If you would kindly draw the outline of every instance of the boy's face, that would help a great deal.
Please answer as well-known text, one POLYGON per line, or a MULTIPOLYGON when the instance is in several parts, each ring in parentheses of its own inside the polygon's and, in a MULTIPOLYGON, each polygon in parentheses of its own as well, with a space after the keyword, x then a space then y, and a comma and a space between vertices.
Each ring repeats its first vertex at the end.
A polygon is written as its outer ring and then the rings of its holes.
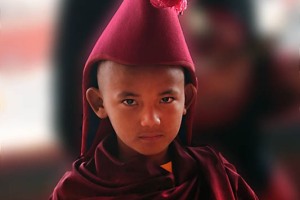
POLYGON ((117 135, 120 152, 130 155, 138 153, 148 156, 158 155, 167 151, 168 146, 174 139, 177 135, 181 125, 182 117, 186 113, 185 98, 185 87, 192 88, 191 84, 184 85, 184 75, 183 71, 180 67, 152 66, 141 67, 121 65, 110 61, 104 61, 99 69, 98 76, 99 90, 92 88, 87 91, 87 97, 95 113, 101 118, 108 117, 117 135))

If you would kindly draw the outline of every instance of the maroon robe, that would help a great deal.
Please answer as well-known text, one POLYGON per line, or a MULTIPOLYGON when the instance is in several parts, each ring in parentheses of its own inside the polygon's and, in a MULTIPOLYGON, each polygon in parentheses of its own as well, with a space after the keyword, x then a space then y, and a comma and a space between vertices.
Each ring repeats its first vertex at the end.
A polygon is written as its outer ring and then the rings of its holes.
POLYGON ((236 171, 234 167, 220 155, 209 147, 187 147, 183 146, 176 140, 169 146, 169 152, 173 166, 173 173, 168 172, 161 167, 147 161, 145 157, 141 155, 134 158, 125 164, 116 158, 116 144, 115 137, 110 136, 106 138, 97 146, 94 157, 88 160, 81 158, 73 163, 73 169, 64 175, 56 187, 50 199, 53 200, 64 200, 83 199, 90 200, 103 199, 107 200, 114 199, 183 199, 226 200, 254 200, 258 199, 253 191, 236 171))

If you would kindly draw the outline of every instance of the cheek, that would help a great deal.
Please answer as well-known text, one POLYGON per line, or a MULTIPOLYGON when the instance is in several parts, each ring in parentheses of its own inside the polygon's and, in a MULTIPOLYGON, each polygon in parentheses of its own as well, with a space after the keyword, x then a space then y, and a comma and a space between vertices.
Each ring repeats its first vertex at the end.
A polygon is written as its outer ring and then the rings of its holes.
POLYGON ((117 135, 121 135, 131 130, 133 125, 132 126, 134 114, 132 114, 129 112, 125 110, 125 111, 119 108, 118 109, 118 105, 112 104, 107 104, 106 107, 106 111, 109 119, 117 135))
POLYGON ((117 134, 121 134, 124 132, 129 132, 135 125, 134 119, 133 119, 135 115, 134 114, 130 114, 127 112, 117 112, 112 114, 111 115, 110 113, 109 118, 111 122, 113 127, 117 134))
POLYGON ((165 110, 164 113, 161 118, 162 122, 163 125, 167 126, 167 129, 169 129, 173 131, 178 131, 180 127, 183 115, 183 113, 184 105, 178 105, 178 106, 170 108, 165 110))

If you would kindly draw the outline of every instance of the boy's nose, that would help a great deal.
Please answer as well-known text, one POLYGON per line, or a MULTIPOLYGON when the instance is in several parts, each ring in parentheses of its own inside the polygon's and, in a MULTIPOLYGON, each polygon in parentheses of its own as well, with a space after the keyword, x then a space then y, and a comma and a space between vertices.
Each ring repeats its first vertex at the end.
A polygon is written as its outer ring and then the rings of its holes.
POLYGON ((160 118, 157 112, 157 111, 154 110, 156 109, 147 109, 142 113, 141 120, 141 125, 145 127, 148 126, 148 127, 152 127, 156 125, 159 125, 161 121, 160 122, 160 118))

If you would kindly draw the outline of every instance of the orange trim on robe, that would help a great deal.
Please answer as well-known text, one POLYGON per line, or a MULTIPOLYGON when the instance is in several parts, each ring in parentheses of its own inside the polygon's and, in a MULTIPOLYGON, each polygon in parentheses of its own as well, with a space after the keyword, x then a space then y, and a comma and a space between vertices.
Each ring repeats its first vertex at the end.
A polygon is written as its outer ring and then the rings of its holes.
POLYGON ((162 167, 162 168, 170 172, 171 174, 172 172, 172 162, 171 161, 166 163, 160 166, 162 167))

